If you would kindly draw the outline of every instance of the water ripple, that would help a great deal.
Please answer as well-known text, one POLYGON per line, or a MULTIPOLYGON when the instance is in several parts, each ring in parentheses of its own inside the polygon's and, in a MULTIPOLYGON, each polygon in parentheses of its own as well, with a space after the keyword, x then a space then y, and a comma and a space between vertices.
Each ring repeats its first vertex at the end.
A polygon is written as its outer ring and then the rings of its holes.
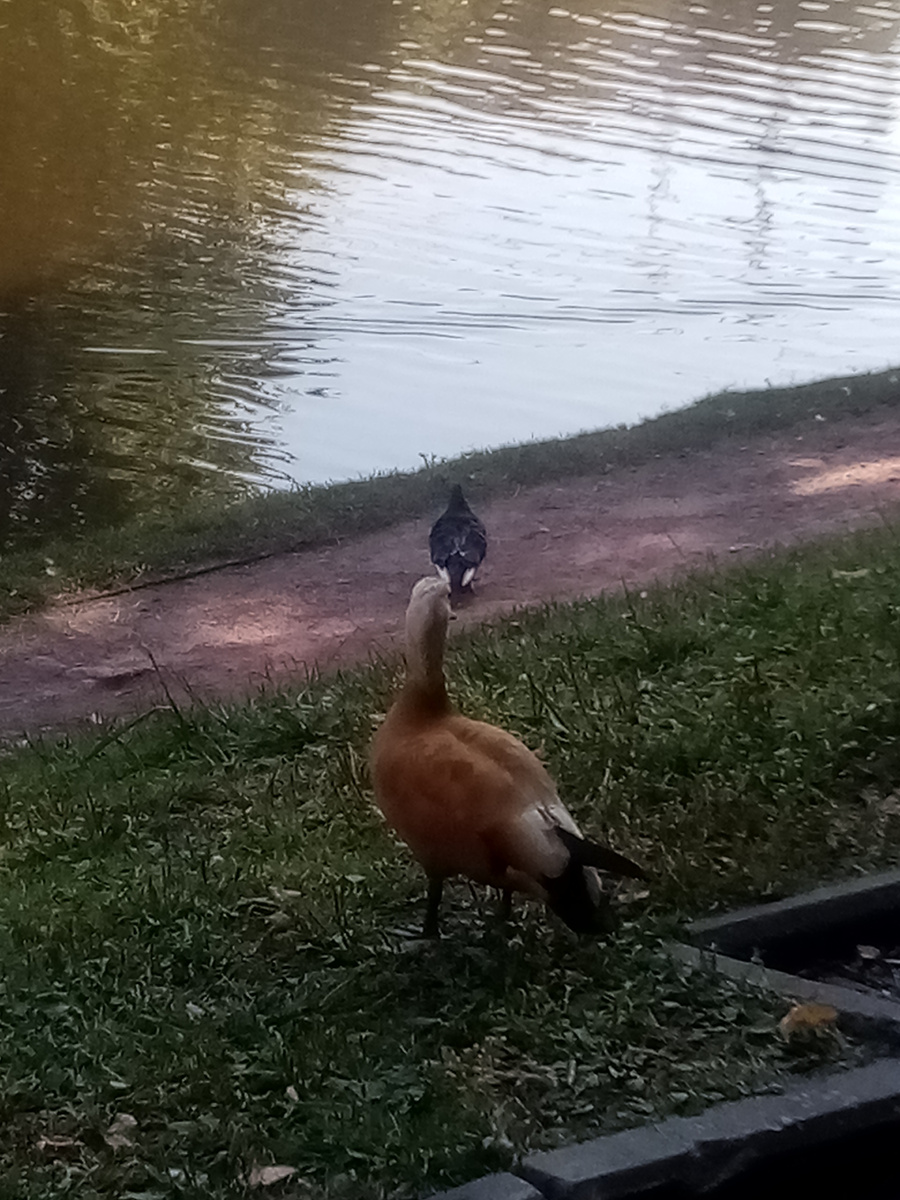
MULTIPOLYGON (((886 366, 894 359, 900 282, 900 136, 898 122, 898 7, 841 0, 794 0, 759 6, 581 0, 548 8, 537 0, 442 6, 348 0, 307 20, 305 5, 237 6, 212 20, 209 8, 172 2, 168 23, 126 38, 103 6, 91 6, 94 40, 57 60, 51 52, 61 27, 35 6, 18 19, 45 24, 0 48, 0 80, 28 80, 17 91, 21 138, 6 172, 19 203, 0 233, 0 264, 9 276, 8 344, 31 347, 17 369, 0 359, 0 382, 27 451, 7 465, 17 514, 51 503, 47 478, 72 479, 75 462, 105 462, 129 502, 222 477, 263 482, 340 477, 418 463, 420 456, 637 419, 724 386, 748 386, 886 366), (26 303, 19 279, 30 269, 38 281, 26 303), (58 81, 49 66, 64 58, 70 75, 58 81), (48 131, 44 112, 56 111, 61 134, 48 131)), ((61 495, 96 493, 96 512, 113 507, 98 475, 61 486, 61 495)))

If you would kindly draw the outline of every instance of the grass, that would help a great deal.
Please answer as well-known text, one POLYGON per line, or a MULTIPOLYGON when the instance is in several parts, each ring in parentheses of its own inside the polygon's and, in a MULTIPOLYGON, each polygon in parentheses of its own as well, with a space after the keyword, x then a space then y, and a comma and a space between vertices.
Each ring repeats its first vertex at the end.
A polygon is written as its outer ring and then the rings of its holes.
POLYGON ((418 472, 385 474, 372 479, 229 499, 219 495, 198 498, 192 506, 157 509, 128 524, 24 547, 8 548, 0 559, 0 621, 40 607, 60 592, 108 586, 175 575, 213 563, 244 561, 374 531, 400 521, 436 514, 445 502, 449 480, 463 480, 475 502, 542 482, 636 465, 656 456, 705 446, 724 438, 746 438, 762 432, 792 427, 822 417, 867 413, 899 402, 898 373, 894 370, 777 389, 722 393, 634 426, 468 454, 454 460, 431 462, 418 472))
POLYGON ((262 1192, 248 1187, 254 1167, 286 1164, 298 1173, 271 1194, 355 1200, 418 1195, 510 1164, 518 1154, 782 1085, 793 1073, 829 1062, 856 1062, 864 1051, 825 1033, 798 1045, 777 1034, 782 1001, 702 974, 686 976, 663 954, 662 943, 686 916, 898 861, 900 760, 900 555, 896 530, 886 529, 638 595, 529 612, 453 641, 447 667, 463 710, 509 726, 544 754, 565 798, 585 827, 646 864, 654 877, 648 896, 624 903, 621 929, 606 943, 579 942, 536 907, 521 904, 510 932, 499 927, 488 899, 461 885, 448 890, 444 939, 425 946, 412 935, 423 914, 423 879, 371 808, 364 749, 397 681, 390 661, 235 706, 174 710, 72 742, 34 744, 0 758, 0 1194, 35 1200, 68 1196, 218 1200, 262 1192))

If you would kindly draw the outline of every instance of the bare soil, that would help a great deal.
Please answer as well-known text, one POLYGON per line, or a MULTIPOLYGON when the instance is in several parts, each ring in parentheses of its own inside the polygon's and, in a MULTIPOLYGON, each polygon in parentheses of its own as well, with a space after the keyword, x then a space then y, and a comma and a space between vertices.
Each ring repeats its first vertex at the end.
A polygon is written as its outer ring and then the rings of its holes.
MULTIPOLYGON (((309 673, 395 650, 410 587, 429 570, 428 519, 404 523, 370 536, 113 594, 69 598, 0 630, 0 737, 8 739, 134 713, 166 702, 166 688, 177 701, 238 697, 268 685, 303 681, 309 673)), ((709 564, 725 564, 772 547, 879 522, 900 501, 900 413, 811 422, 792 431, 657 459, 641 467, 534 487, 478 508, 488 530, 489 548, 475 596, 461 613, 462 624, 486 620, 520 606, 637 586, 709 564)))

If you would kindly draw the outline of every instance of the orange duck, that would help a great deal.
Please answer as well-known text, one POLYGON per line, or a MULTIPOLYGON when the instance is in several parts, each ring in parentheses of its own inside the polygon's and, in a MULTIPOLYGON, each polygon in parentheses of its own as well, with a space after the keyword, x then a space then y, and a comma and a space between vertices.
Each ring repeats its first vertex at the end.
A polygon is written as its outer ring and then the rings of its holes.
POLYGON ((429 878, 425 936, 435 936, 444 879, 459 875, 502 890, 508 911, 512 891, 524 892, 543 901, 576 933, 594 933, 608 930, 608 901, 600 887, 597 869, 632 878, 646 878, 641 868, 625 857, 584 837, 559 797, 551 777, 534 754, 510 732, 456 713, 448 700, 442 667, 450 610, 448 582, 431 576, 414 585, 406 616, 407 675, 403 688, 373 740, 370 759, 376 799, 389 824, 410 847, 429 878))

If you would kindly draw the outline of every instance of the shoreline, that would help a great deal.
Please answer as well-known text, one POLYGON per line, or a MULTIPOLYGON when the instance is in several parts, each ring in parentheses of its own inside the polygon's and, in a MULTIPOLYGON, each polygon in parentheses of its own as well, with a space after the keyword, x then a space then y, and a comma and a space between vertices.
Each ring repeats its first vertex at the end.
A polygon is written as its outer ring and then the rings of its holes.
MULTIPOLYGON (((446 500, 444 492, 431 510, 376 531, 258 558, 251 563, 202 569, 165 582, 147 582, 97 595, 69 596, 0 628, 0 737, 10 740, 128 717, 158 705, 237 700, 273 686, 289 686, 313 674, 395 653, 410 587, 431 569, 427 549, 428 528, 446 500)), ((488 527, 489 549, 475 597, 462 613, 456 629, 505 616, 515 609, 646 585, 717 564, 730 565, 781 546, 877 524, 900 499, 900 408, 882 406, 862 415, 830 418, 819 412, 784 431, 722 439, 706 448, 652 454, 642 463, 516 489, 474 505, 488 527)))
POLYGON ((518 490, 590 475, 605 476, 644 465, 661 456, 687 453, 797 427, 816 420, 844 420, 900 407, 900 367, 786 387, 741 392, 725 391, 628 427, 620 426, 548 441, 528 442, 436 461, 415 472, 398 472, 364 479, 255 495, 228 502, 217 496, 199 498, 192 510, 156 515, 77 538, 60 538, 0 555, 0 623, 85 593, 99 595, 264 560, 274 555, 310 549, 379 531, 406 520, 433 516, 443 508, 451 482, 461 480, 473 505, 516 495, 518 490))

